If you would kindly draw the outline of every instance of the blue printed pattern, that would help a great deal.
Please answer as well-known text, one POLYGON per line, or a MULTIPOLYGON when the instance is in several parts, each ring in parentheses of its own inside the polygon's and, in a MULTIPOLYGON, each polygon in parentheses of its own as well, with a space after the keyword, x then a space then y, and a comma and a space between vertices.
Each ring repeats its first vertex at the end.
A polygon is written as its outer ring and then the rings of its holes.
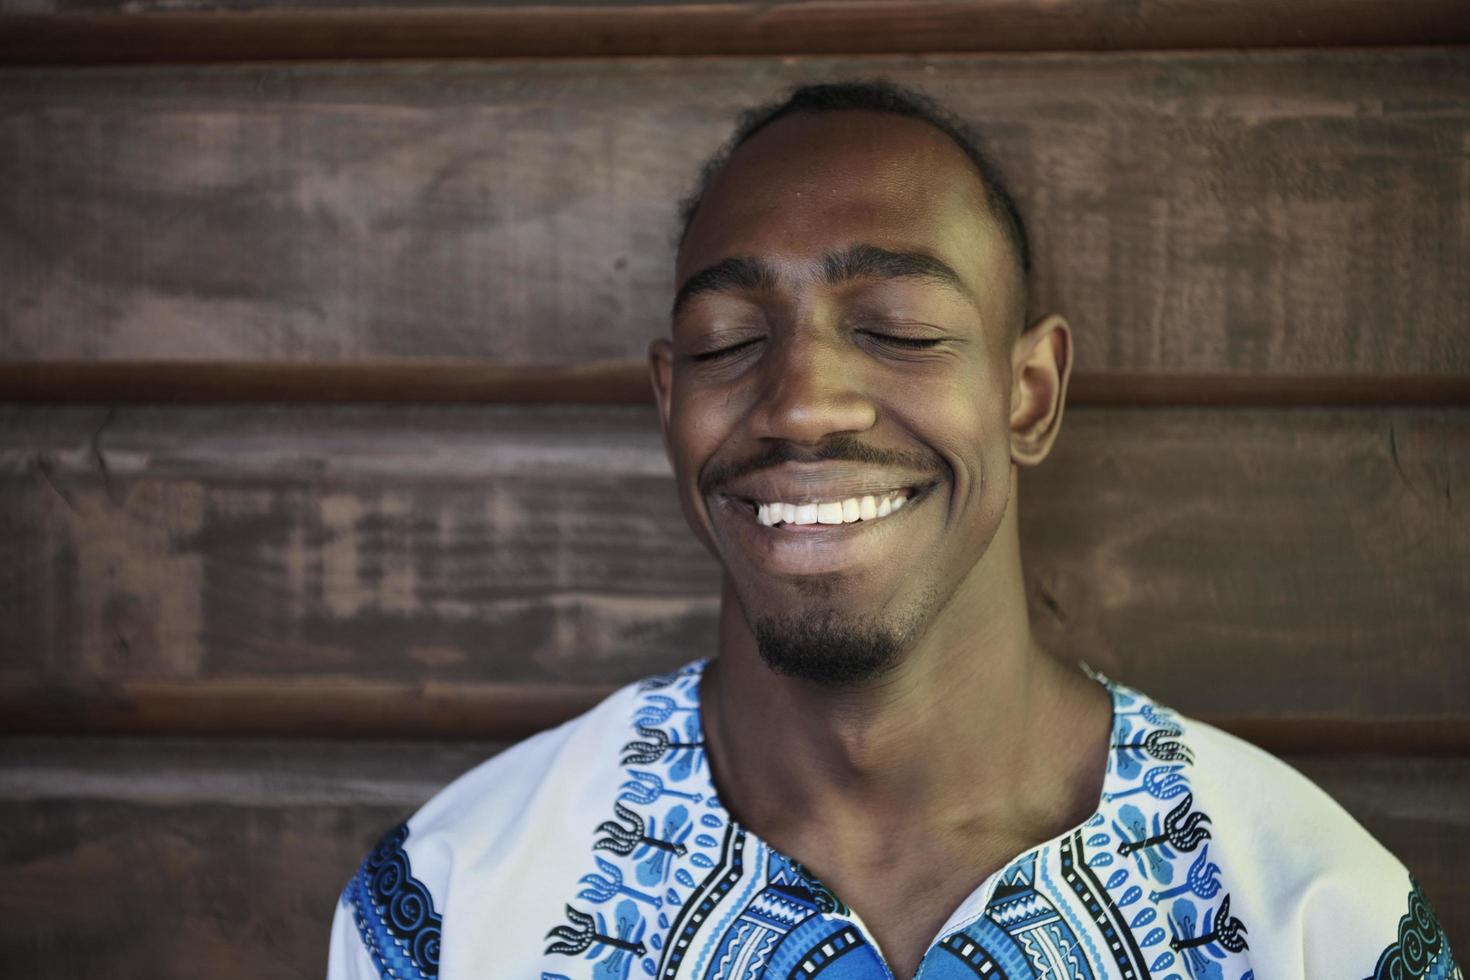
POLYGON ((412 873, 409 858, 402 847, 409 833, 406 824, 400 824, 387 834, 366 858, 343 892, 342 901, 350 907, 360 935, 381 977, 397 980, 425 980, 438 976, 441 917, 435 913, 429 891, 412 873))
POLYGON ((581 878, 576 900, 567 904, 563 921, 547 933, 548 977, 564 976, 571 968, 555 957, 578 957, 590 962, 592 979, 623 980, 631 976, 739 980, 795 976, 842 980, 890 976, 875 951, 830 892, 801 868, 733 823, 716 798, 706 772, 697 696, 702 663, 643 682, 632 722, 636 737, 623 746, 621 760, 625 777, 608 819, 596 824, 592 845, 594 869, 581 878))

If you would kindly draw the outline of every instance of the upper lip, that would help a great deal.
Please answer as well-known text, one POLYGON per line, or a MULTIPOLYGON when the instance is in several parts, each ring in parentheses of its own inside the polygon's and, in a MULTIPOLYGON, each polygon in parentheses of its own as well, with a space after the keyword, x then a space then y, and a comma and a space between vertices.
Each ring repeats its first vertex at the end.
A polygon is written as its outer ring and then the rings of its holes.
POLYGON ((836 462, 806 463, 790 462, 755 472, 728 482, 718 491, 724 495, 764 503, 780 502, 795 504, 823 502, 882 495, 909 488, 925 487, 936 479, 935 474, 878 470, 868 465, 836 462))

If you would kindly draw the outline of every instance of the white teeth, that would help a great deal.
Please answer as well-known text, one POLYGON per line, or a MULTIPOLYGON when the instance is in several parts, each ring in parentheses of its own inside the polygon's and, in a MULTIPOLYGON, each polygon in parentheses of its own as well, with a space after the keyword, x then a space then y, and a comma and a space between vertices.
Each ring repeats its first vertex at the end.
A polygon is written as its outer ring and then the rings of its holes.
POLYGON ((870 495, 838 501, 801 504, 774 502, 757 505, 757 521, 765 526, 774 526, 782 523, 802 525, 816 524, 837 525, 886 517, 902 508, 909 498, 901 494, 878 497, 870 495))

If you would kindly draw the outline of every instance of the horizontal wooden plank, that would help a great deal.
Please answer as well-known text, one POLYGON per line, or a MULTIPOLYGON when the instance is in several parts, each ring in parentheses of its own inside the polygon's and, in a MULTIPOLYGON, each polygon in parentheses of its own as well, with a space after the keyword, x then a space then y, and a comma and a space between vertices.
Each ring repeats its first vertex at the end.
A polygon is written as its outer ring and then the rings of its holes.
MULTIPOLYGON (((9 560, 0 567, 0 683, 10 727, 74 725, 76 730, 370 731, 376 717, 384 732, 515 734, 562 716, 609 687, 712 652, 719 569, 685 529, 650 409, 260 406, 252 408, 0 408, 0 531, 9 560), (509 714, 522 696, 548 699, 522 715, 509 714), (384 707, 404 698, 396 723, 384 707)), ((1283 747, 1330 749, 1336 738, 1369 739, 1352 721, 1389 723, 1379 747, 1463 747, 1470 624, 1470 528, 1456 510, 1470 474, 1470 411, 1450 409, 1334 410, 1080 409, 1069 413, 1052 459, 1022 477, 1020 516, 1032 617, 1041 643, 1197 714, 1221 719, 1283 747), (1270 734, 1269 723, 1284 717, 1308 726, 1270 734)))
MULTIPOLYGON (((0 362, 0 401, 68 403, 200 403, 283 401, 313 403, 376 402, 435 404, 446 403, 504 403, 625 404, 652 403, 647 364, 633 361, 583 365, 515 367, 469 362, 400 360, 374 363, 218 362, 120 361, 0 362)), ((1111 373, 1074 375, 1068 387, 1069 405, 1234 405, 1239 406, 1470 405, 1470 376, 1299 376, 1243 374, 1129 374, 1111 373)))
MULTIPOLYGON (((614 690, 614 686, 361 681, 350 678, 261 680, 123 680, 88 684, 74 681, 0 683, 0 733, 255 736, 275 733, 309 737, 425 737, 520 739, 583 713, 614 690)), ((1455 750, 1470 752, 1470 723, 1442 719, 1431 734, 1419 731, 1409 745, 1418 751, 1421 740, 1452 754, 1455 750)), ((1363 727, 1343 735, 1370 735, 1363 727)))
POLYGON ((1141 4, 1124 0, 947 0, 821 0, 817 2, 506 5, 427 7, 413 0, 389 6, 334 9, 341 0, 231 3, 214 0, 86 3, 83 10, 54 11, 68 0, 49 0, 51 12, 37 13, 32 0, 2 0, 0 13, 11 12, 0 34, 0 64, 71 64, 365 58, 589 57, 964 52, 1453 44, 1470 41, 1470 14, 1455 0, 1397 0, 1393 4, 1355 0, 1312 0, 1288 5, 1275 0, 1141 4))
POLYGON ((0 802, 7 804, 91 800, 133 804, 145 807, 214 806, 264 809, 302 807, 377 808, 405 815, 458 775, 501 751, 507 743, 459 739, 437 740, 264 738, 90 737, 8 736, 0 740, 0 802))
MULTIPOLYGON (((653 401, 647 363, 630 361, 560 366, 514 366, 446 360, 401 360, 366 363, 171 361, 134 362, 96 361, 0 362, 0 401, 189 403, 281 401, 304 402, 510 403, 635 404, 653 401)), ((1460 383, 1458 378, 1431 379, 1430 387, 1448 389, 1460 383)), ((1394 390, 1405 391, 1417 386, 1401 381, 1394 390)), ((1470 378, 1462 383, 1470 391, 1470 378)))
POLYGON ((1318 52, 482 62, 4 71, 0 93, 0 355, 7 360, 156 360, 351 362, 407 357, 537 364, 642 360, 648 339, 667 330, 676 200, 689 190, 701 160, 725 138, 736 111, 793 83, 881 73, 932 92, 979 126, 1012 179, 1036 240, 1036 309, 1060 309, 1074 319, 1078 373, 1462 377, 1470 372, 1470 222, 1463 200, 1470 173, 1470 62, 1459 49, 1318 52))
MULTIPOLYGON (((614 690, 614 686, 384 682, 340 678, 280 680, 130 680, 103 682, 0 683, 0 733, 55 734, 257 736, 274 733, 333 738, 369 737, 518 739, 544 730, 588 710, 614 690)), ((1443 717, 1374 717, 1290 715, 1274 717, 1205 714, 1200 719, 1275 752, 1305 756, 1341 753, 1470 756, 1470 719, 1463 714, 1443 717)))
MULTIPOLYGON (((327 933, 337 893, 373 840, 443 784, 494 749, 480 746, 341 742, 27 738, 0 740, 0 820, 7 830, 0 852, 0 902, 8 927, 0 932, 0 956, 19 975, 214 978, 319 975, 324 966, 327 933)), ((1288 759, 1326 789, 1414 871, 1457 947, 1470 935, 1470 897, 1460 885, 1461 870, 1470 865, 1470 761, 1463 759, 1310 759, 1288 759)))

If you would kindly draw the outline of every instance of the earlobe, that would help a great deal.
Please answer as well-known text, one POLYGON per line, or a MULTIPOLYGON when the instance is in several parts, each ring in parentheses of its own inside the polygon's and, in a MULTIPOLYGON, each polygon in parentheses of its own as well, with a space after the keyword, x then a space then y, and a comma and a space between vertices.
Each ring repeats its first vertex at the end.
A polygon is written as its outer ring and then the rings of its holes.
POLYGON ((666 453, 672 462, 672 455, 670 450, 669 426, 672 396, 672 367, 673 355, 671 342, 665 338, 657 338, 650 343, 648 351, 648 361, 650 380, 658 413, 666 453))
POLYGON ((1059 432, 1072 362, 1071 327, 1061 315, 1051 314, 1036 322, 1018 338, 1013 349, 1013 363, 1010 423, 1012 458, 1017 465, 1034 466, 1046 458, 1059 432))

